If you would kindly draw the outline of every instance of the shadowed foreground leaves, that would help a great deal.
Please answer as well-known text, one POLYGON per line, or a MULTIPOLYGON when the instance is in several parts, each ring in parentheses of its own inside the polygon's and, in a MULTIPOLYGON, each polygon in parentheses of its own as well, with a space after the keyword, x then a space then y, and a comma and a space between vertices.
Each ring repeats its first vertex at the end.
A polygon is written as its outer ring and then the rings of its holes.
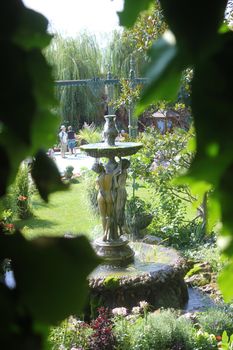
MULTIPOLYGON (((54 84, 51 69, 44 57, 42 50, 49 44, 51 37, 47 32, 48 21, 44 16, 26 8, 20 0, 3 0, 0 4, 0 75, 1 83, 0 106, 0 195, 3 196, 7 191, 8 186, 13 182, 21 162, 31 156, 34 160, 32 173, 35 183, 42 198, 47 202, 49 194, 55 191, 68 188, 61 180, 59 172, 55 164, 41 149, 45 150, 52 146, 56 141, 59 119, 52 111, 57 103, 54 96, 54 84)), ((0 228, 0 349, 36 350, 47 348, 46 342, 49 325, 57 323, 69 315, 81 312, 87 292, 87 276, 99 262, 90 244, 85 237, 81 236, 73 239, 57 238, 43 238, 27 241, 19 231, 9 236, 0 228), (14 274, 16 285, 13 289, 5 284, 3 265, 10 259, 14 274)))
MULTIPOLYGON (((198 0, 192 0, 188 2, 184 0, 161 0, 160 2, 165 19, 174 36, 174 40, 170 43, 163 38, 154 43, 150 52, 150 64, 147 71, 150 82, 144 92, 137 108, 137 114, 141 113, 148 105, 160 99, 174 100, 174 95, 178 88, 178 79, 183 69, 191 67, 194 71, 192 85, 191 104, 197 136, 197 152, 188 174, 179 179, 179 183, 189 183, 193 191, 201 196, 212 187, 214 191, 209 198, 209 222, 222 222, 222 228, 219 240, 224 253, 230 258, 229 266, 225 268, 219 280, 222 291, 228 301, 233 300, 233 285, 228 282, 232 280, 233 244, 233 187, 232 183, 233 155, 233 91, 232 87, 233 75, 233 32, 228 29, 219 30, 224 20, 224 13, 228 0, 213 0, 210 7, 209 3, 198 0)), ((135 2, 134 10, 131 12, 132 0, 125 0, 124 10, 120 15, 121 23, 130 27, 135 21, 142 8, 139 2, 135 2)), ((149 5, 149 1, 144 3, 149 5)))

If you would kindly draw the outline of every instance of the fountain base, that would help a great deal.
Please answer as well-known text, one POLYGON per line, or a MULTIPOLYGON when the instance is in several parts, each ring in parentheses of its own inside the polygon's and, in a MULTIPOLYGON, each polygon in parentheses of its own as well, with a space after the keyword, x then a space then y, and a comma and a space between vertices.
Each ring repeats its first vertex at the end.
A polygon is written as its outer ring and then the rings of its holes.
POLYGON ((110 241, 111 242, 105 241, 103 241, 102 238, 96 239, 94 242, 94 247, 96 252, 98 256, 104 260, 104 262, 111 265, 111 264, 119 266, 125 266, 132 262, 133 262, 134 256, 134 252, 128 244, 128 240, 124 237, 120 237, 118 240, 110 241))
POLYGON ((188 291, 184 279, 187 267, 185 262, 174 249, 138 242, 130 243, 131 248, 135 251, 134 261, 126 266, 112 265, 106 263, 99 266, 88 278, 89 284, 89 306, 92 311, 101 306, 112 308, 124 306, 129 309, 137 305, 140 301, 145 300, 155 309, 162 307, 183 308, 188 299, 188 291))

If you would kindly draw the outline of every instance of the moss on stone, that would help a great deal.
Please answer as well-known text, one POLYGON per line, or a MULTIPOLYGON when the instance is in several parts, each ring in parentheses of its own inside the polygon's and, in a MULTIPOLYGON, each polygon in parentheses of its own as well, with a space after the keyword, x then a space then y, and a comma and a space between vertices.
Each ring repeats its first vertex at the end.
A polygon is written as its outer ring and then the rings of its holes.
POLYGON ((190 277, 201 272, 202 270, 202 268, 199 264, 195 264, 193 268, 190 270, 188 272, 185 277, 190 277))
POLYGON ((110 289, 114 289, 118 287, 119 287, 120 283, 120 278, 118 276, 114 275, 110 275, 104 279, 103 284, 106 288, 110 289))

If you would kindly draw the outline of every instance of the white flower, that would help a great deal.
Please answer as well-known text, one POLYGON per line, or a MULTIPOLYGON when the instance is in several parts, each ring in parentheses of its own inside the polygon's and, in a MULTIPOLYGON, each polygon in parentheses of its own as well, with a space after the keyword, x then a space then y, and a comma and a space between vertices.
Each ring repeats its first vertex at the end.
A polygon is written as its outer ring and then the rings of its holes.
POLYGON ((149 306, 148 302, 144 301, 140 301, 139 303, 139 307, 144 310, 148 309, 149 306))
POLYGON ((121 308, 116 308, 112 309, 112 312, 114 316, 126 316, 127 314, 127 309, 124 307, 119 307, 121 308))
POLYGON ((132 309, 132 313, 135 314, 139 314, 140 312, 140 307, 133 307, 132 309))

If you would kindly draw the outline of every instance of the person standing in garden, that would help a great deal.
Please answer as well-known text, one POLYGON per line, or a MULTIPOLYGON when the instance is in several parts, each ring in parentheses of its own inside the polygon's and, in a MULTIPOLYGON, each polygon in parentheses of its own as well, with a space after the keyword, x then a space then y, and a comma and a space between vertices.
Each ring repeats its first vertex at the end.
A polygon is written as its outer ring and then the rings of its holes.
POLYGON ((61 130, 59 134, 60 141, 61 147, 61 154, 62 158, 65 158, 65 156, 67 149, 67 144, 68 136, 66 132, 66 128, 63 124, 61 127, 61 130))
POLYGON ((69 126, 68 129, 68 133, 67 131, 68 137, 68 147, 70 155, 73 154, 76 156, 76 147, 75 149, 76 143, 76 137, 75 133, 72 128, 72 126, 69 126))

